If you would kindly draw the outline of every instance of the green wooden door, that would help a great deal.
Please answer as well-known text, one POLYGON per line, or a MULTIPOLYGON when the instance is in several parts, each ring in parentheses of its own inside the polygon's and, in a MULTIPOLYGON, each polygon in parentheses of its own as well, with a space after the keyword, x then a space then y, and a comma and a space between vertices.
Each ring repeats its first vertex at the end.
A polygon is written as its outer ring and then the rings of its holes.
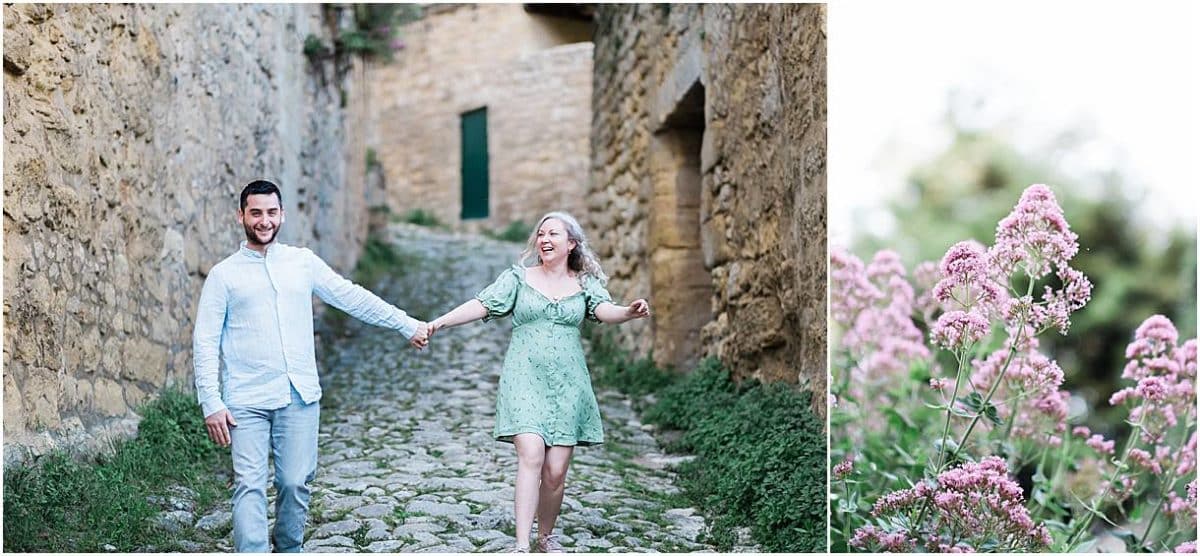
POLYGON ((462 172, 462 219, 484 218, 488 217, 489 199, 489 173, 486 107, 461 114, 462 155, 462 172))

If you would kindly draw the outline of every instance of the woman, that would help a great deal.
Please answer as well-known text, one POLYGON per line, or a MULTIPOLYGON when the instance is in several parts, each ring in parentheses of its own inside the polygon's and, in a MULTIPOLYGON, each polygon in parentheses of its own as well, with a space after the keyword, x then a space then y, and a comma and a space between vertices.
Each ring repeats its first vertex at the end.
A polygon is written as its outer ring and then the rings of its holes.
POLYGON ((650 316, 648 303, 641 298, 626 306, 615 305, 605 288, 606 277, 575 219, 559 211, 542 216, 519 260, 473 299, 429 323, 429 333, 481 319, 488 320, 512 314, 514 327, 499 383, 494 434, 497 440, 514 443, 519 461, 515 490, 516 552, 528 552, 535 509, 539 526, 538 549, 543 552, 564 552, 552 533, 561 508, 566 473, 575 446, 603 443, 603 433, 598 406, 592 389, 580 338, 580 325, 584 318, 613 324, 650 316), (527 266, 531 259, 536 259, 536 265, 527 266))

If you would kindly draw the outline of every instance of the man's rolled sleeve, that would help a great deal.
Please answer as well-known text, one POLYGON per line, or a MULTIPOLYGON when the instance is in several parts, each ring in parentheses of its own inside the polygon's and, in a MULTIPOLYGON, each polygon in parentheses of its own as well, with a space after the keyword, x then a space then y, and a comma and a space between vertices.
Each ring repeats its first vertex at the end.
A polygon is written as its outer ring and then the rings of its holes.
POLYGON ((225 322, 227 307, 227 295, 225 285, 217 273, 212 273, 206 278, 199 301, 193 336, 193 352, 194 374, 198 400, 206 417, 227 408, 221 398, 219 378, 219 354, 221 338, 225 322))

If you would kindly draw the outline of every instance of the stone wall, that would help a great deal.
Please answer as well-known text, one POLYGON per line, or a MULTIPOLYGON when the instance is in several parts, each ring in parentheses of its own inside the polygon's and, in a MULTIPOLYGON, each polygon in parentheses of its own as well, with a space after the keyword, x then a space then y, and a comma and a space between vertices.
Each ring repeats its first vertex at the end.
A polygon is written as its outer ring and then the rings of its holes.
POLYGON ((553 210, 580 211, 588 176, 592 47, 590 42, 591 26, 585 22, 527 13, 519 4, 461 4, 428 10, 425 17, 400 29, 406 46, 389 65, 374 65, 369 69, 378 118, 371 136, 385 175, 389 210, 402 215, 416 208, 432 212, 443 222, 463 228, 495 230, 519 219, 531 225, 544 213, 553 210), (488 218, 462 221, 461 113, 486 106, 490 181, 488 218))
POLYGON ((659 363, 685 367, 702 355, 717 356, 739 376, 796 383, 815 392, 814 407, 824 412, 826 364, 826 61, 825 8, 821 5, 603 5, 596 16, 591 183, 585 213, 611 280, 610 291, 625 300, 648 295, 657 314, 648 322, 624 324, 619 331, 626 346, 653 355, 659 363))
POLYGON ((237 193, 249 180, 262 176, 281 183, 287 219, 280 240, 311 247, 343 273, 353 267, 366 233, 364 174, 366 91, 361 63, 339 79, 329 62, 312 65, 303 54, 304 38, 310 33, 330 41, 329 11, 314 5, 36 5, 4 5, 4 429, 6 462, 59 445, 88 449, 101 446, 111 435, 130 431, 138 405, 169 384, 191 386, 191 329, 200 288, 209 267, 235 250, 243 235, 236 223, 237 193))

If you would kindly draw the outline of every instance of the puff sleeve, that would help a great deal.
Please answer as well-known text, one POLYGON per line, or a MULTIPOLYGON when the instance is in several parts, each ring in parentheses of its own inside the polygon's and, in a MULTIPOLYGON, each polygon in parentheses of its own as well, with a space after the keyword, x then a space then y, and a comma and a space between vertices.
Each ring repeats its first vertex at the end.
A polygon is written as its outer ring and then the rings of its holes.
POLYGON ((514 307, 521 278, 519 277, 517 268, 513 267, 506 270, 500 274, 494 282, 476 294, 475 299, 479 300, 487 310, 487 315, 483 318, 484 322, 507 316, 512 313, 514 307))
POLYGON ((584 291, 586 306, 586 310, 585 314, 586 318, 595 322, 600 322, 595 313, 595 309, 601 304, 607 302, 612 303, 612 297, 599 279, 594 276, 588 275, 585 279, 583 287, 584 291))

